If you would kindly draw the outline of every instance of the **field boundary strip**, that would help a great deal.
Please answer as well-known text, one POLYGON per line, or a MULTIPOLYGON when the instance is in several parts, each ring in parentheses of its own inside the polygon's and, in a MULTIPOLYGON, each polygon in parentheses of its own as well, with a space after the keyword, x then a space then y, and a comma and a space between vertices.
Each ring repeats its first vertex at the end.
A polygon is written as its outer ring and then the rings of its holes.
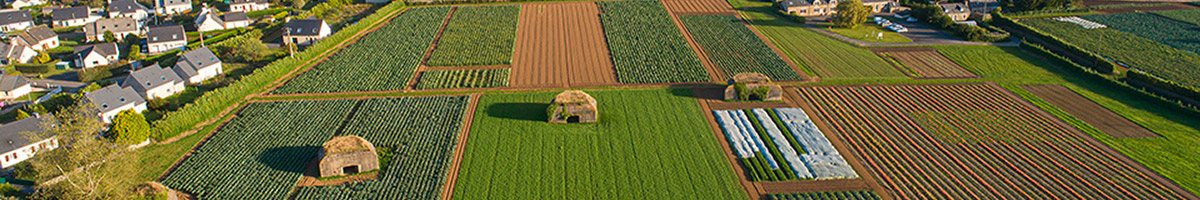
POLYGON ((457 180, 458 172, 460 168, 469 134, 478 104, 479 100, 482 96, 482 94, 477 93, 469 95, 471 99, 467 108, 464 112, 463 122, 458 142, 455 148, 451 164, 448 168, 441 195, 441 199, 446 200, 451 200, 457 180))
POLYGON ((1094 127, 1101 132, 1109 136, 1117 138, 1137 138, 1162 137, 1162 136, 1147 129, 1143 126, 1115 113, 1108 109, 1082 96, 1068 88, 1060 85, 1050 84, 1042 85, 1021 85, 1022 88, 1054 106, 1094 127))
POLYGON ((422 58, 420 63, 414 71, 413 75, 406 84, 406 89, 410 89, 415 88, 419 81, 423 72, 428 68, 426 64, 432 55, 437 46, 440 42, 441 37, 458 7, 454 5, 443 21, 440 27, 431 44, 425 52, 422 58))

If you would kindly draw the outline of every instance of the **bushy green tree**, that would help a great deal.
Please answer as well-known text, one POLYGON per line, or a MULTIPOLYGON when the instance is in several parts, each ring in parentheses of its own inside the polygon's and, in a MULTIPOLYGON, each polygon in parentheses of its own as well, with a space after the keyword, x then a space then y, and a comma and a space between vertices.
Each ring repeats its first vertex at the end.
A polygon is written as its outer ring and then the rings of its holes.
POLYGON ((268 47, 258 38, 262 36, 262 32, 257 29, 236 37, 228 39, 212 46, 213 49, 218 56, 224 59, 231 58, 234 60, 243 61, 253 61, 258 60, 269 53, 268 47))
POLYGON ((861 0, 844 0, 839 2, 835 9, 837 11, 837 15, 833 20, 834 25, 836 26, 848 28, 856 28, 858 25, 867 21, 871 14, 871 8, 864 5, 861 0))
POLYGON ((107 30, 103 33, 104 41, 107 42, 112 42, 116 41, 116 37, 113 32, 107 30))
POLYGON ((139 60, 144 59, 144 57, 140 52, 140 45, 134 44, 128 48, 127 58, 133 60, 139 60))
POLYGON ((136 144, 145 141, 150 136, 150 127, 144 116, 142 114, 131 109, 122 111, 112 119, 112 126, 109 131, 109 135, 119 144, 136 144))
POLYGON ((108 141, 95 137, 102 132, 104 125, 97 116, 97 109, 91 104, 78 104, 66 108, 56 114, 52 119, 42 124, 46 132, 32 133, 28 132, 24 133, 32 142, 51 138, 55 138, 60 149, 37 151, 37 156, 27 161, 36 173, 36 178, 41 185, 32 198, 39 199, 79 199, 83 200, 116 199, 128 199, 134 196, 133 187, 137 181, 133 174, 139 173, 134 158, 137 152, 131 152, 123 145, 114 145, 108 141))
POLYGON ((35 61, 40 64, 43 63, 47 63, 51 61, 51 58, 49 54, 45 51, 38 51, 38 55, 36 56, 35 61))

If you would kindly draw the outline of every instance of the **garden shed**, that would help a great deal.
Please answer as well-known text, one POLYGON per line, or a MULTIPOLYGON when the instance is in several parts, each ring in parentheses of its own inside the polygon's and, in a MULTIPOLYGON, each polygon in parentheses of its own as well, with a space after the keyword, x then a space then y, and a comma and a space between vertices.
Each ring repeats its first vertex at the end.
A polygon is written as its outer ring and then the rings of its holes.
POLYGON ((552 102, 548 109, 549 123, 589 123, 596 122, 598 117, 597 104, 596 100, 590 95, 579 90, 569 90, 558 94, 552 102))
POLYGON ((724 100, 751 100, 774 101, 781 101, 783 89, 778 85, 773 83, 768 76, 760 73, 738 73, 728 80, 728 85, 725 90, 724 100))
POLYGON ((348 175, 379 169, 379 161, 374 146, 368 141, 358 136, 350 135, 338 136, 323 144, 323 147, 320 152, 319 171, 321 177, 339 176, 348 175))

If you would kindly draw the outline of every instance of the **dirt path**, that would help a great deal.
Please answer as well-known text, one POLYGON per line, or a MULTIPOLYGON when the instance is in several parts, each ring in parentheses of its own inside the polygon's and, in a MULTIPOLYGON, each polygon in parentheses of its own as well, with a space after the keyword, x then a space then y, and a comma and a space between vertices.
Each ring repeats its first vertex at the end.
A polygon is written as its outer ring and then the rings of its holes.
POLYGON ((1161 137, 1161 136, 1107 109, 1076 93, 1070 89, 1060 85, 1023 85, 1021 87, 1055 106, 1087 123, 1110 136, 1120 138, 1130 138, 1161 137))
POLYGON ((509 85, 515 87, 573 87, 591 85, 609 85, 618 84, 599 16, 599 8, 594 2, 571 2, 567 3, 539 3, 522 5, 515 46, 511 76, 509 85))
POLYGON ((482 95, 477 93, 478 94, 472 94, 470 103, 464 114, 462 127, 459 138, 453 158, 452 164, 448 169, 446 179, 443 186, 443 190, 441 195, 442 199, 447 200, 451 199, 455 185, 457 180, 458 172, 462 162, 462 159, 473 119, 479 99, 482 95))

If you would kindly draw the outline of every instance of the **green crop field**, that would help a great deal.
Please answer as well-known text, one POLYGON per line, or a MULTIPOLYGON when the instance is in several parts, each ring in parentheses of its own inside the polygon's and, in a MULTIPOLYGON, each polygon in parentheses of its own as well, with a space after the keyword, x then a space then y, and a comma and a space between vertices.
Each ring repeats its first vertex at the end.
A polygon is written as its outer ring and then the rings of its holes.
POLYGON ((1177 10, 1163 11, 1151 12, 1154 14, 1176 20, 1190 23, 1194 25, 1200 25, 1200 9, 1185 9, 1181 10, 1177 10))
POLYGON ((438 96, 353 100, 267 102, 250 104, 206 142, 165 178, 164 184, 194 195, 199 199, 286 199, 293 195, 293 191, 307 164, 318 156, 322 144, 337 135, 356 135, 366 139, 378 148, 392 149, 396 154, 380 173, 379 179, 338 186, 301 187, 295 190, 295 199, 433 199, 438 197, 461 128, 463 115, 469 100, 468 96, 438 96))
POLYGON ((456 8, 434 50, 426 64, 430 66, 469 66, 492 65, 504 65, 511 64, 514 45, 517 31, 520 7, 516 5, 508 6, 469 6, 456 8))
POLYGON ((1055 21, 1050 19, 1021 20, 1021 22, 1086 49, 1136 69, 1141 70, 1164 79, 1176 82, 1186 86, 1200 88, 1200 54, 1191 53, 1164 45, 1151 40, 1115 30, 1110 28, 1090 29, 1085 29, 1078 25, 1072 23, 1055 21))
POLYGON ((601 9, 601 20, 607 40, 618 80, 624 83, 702 82, 706 82, 711 80, 700 60, 685 39, 681 31, 675 26, 663 4, 657 1, 616 1, 612 2, 597 2, 601 9))
POLYGON ((745 199, 746 195, 722 150, 718 140, 698 104, 687 89, 669 90, 621 91, 594 91, 589 93, 598 100, 599 122, 594 124, 547 124, 546 107, 556 93, 486 95, 480 99, 454 192, 453 199, 745 199))
POLYGON ((774 14, 777 9, 768 2, 741 0, 729 0, 731 4, 744 9, 741 15, 758 30, 768 37, 779 48, 798 64, 808 68, 809 72, 826 80, 851 79, 908 79, 909 77, 872 52, 817 33, 807 29, 804 25, 789 21, 774 14))
POLYGON ((755 72, 764 74, 775 80, 800 80, 804 79, 738 18, 730 15, 685 15, 679 17, 692 36, 701 47, 714 64, 730 77, 738 73, 749 72, 755 72))
POLYGON ((476 88, 499 87, 507 86, 509 80, 510 68, 501 68, 499 69, 484 69, 462 70, 447 70, 423 71, 416 88, 421 89, 464 88, 476 88))
POLYGON ((1110 28, 1140 36, 1149 39, 1177 48, 1192 52, 1200 52, 1200 28, 1193 24, 1184 23, 1157 16, 1153 14, 1141 13, 1126 13, 1122 14, 1102 15, 1088 15, 1079 17, 1107 25, 1110 28))
POLYGON ((877 194, 871 191, 842 191, 840 192, 814 192, 802 193, 780 194, 770 194, 767 199, 774 200, 877 200, 881 199, 877 194))
POLYGON ((380 91, 405 89, 431 44, 450 8, 446 7, 424 7, 410 9, 399 15, 377 30, 365 36, 356 43, 344 49, 318 64, 308 71, 297 76, 271 93, 278 94, 309 93, 360 91, 380 91))

